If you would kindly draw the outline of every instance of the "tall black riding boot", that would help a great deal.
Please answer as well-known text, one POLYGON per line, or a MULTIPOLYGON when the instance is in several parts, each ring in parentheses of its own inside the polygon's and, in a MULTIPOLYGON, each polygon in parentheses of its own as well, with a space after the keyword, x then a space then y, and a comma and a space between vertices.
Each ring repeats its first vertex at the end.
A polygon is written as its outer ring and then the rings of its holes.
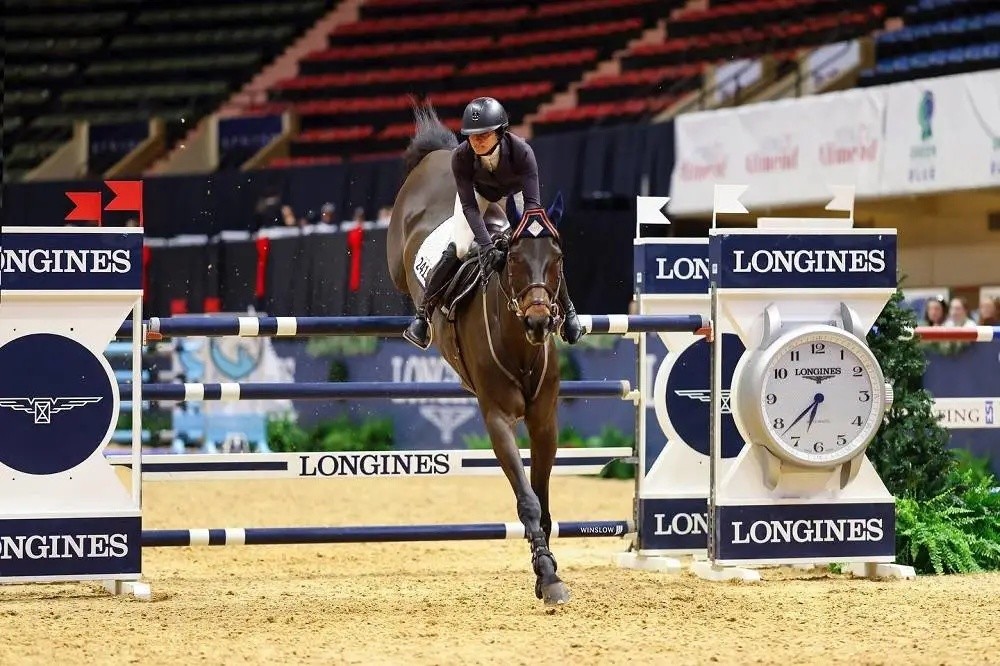
POLYGON ((403 333, 403 338, 420 348, 425 350, 431 345, 431 332, 428 320, 428 313, 432 311, 435 301, 445 287, 455 265, 459 263, 454 243, 450 243, 429 274, 421 303, 417 307, 414 319, 403 333))
POLYGON ((564 340, 570 344, 574 344, 579 340, 583 333, 583 329, 576 312, 575 307, 570 299, 568 291, 568 284, 563 274, 560 284, 560 288, 558 298, 561 306, 565 314, 561 335, 564 340))

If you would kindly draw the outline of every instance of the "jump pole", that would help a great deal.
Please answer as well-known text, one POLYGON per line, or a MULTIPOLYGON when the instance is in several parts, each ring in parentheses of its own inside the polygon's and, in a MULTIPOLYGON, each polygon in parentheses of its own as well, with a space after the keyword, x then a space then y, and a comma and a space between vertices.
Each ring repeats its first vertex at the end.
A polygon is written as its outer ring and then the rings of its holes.
MULTIPOLYGON (((209 401, 267 400, 276 399, 327 399, 432 398, 467 398, 475 395, 456 382, 428 382, 405 384, 390 382, 274 382, 270 383, 177 383, 143 384, 140 394, 140 400, 209 401)), ((561 381, 559 396, 563 398, 599 398, 638 399, 637 392, 632 392, 629 380, 605 381, 561 381)), ((132 390, 132 384, 123 383, 118 386, 123 395, 132 390)))
MULTIPOLYGON (((165 338, 191 336, 292 337, 352 335, 400 337, 411 319, 404 316, 372 316, 354 317, 348 316, 314 317, 220 316, 188 315, 162 318, 151 318, 143 324, 148 341, 165 338)), ((588 334, 620 335, 663 331, 679 331, 694 332, 708 325, 705 319, 695 315, 578 315, 582 326, 588 334)), ((132 322, 125 322, 117 333, 119 339, 127 339, 131 334, 132 322)))
MULTIPOLYGON (((293 527, 143 530, 142 543, 143 548, 166 547, 278 545, 313 544, 413 542, 495 540, 524 540, 524 526, 519 522, 499 523, 418 525, 349 526, 341 527, 293 527)), ((604 520, 606 521, 552 522, 551 538, 623 537, 634 531, 634 523, 629 520, 604 520)))

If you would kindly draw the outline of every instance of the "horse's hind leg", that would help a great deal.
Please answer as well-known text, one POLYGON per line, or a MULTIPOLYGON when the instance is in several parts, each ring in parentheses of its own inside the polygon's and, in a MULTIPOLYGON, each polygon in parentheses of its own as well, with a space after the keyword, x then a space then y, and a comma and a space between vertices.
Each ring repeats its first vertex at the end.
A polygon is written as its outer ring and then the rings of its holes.
POLYGON ((542 511, 540 502, 529 482, 522 463, 513 430, 514 419, 496 409, 484 412, 485 423, 496 456, 515 493, 518 516, 525 529, 525 535, 531 546, 533 571, 536 575, 535 595, 549 605, 564 604, 569 598, 568 590, 556 573, 556 562, 548 547, 546 536, 541 526, 542 511))

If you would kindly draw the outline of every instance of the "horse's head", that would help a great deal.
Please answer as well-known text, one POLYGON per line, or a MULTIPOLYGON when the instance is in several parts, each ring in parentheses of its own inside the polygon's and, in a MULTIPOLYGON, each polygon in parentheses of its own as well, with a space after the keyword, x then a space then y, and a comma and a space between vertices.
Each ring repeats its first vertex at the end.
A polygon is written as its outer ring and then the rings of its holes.
POLYGON ((563 318, 557 300, 562 272, 563 255, 557 226, 563 212, 562 195, 558 194, 545 215, 540 209, 534 212, 529 210, 524 218, 517 212, 511 196, 508 200, 508 218, 512 221, 521 220, 511 234, 506 264, 506 275, 508 307, 522 321, 528 341, 535 345, 543 344, 551 333, 558 328, 563 318))

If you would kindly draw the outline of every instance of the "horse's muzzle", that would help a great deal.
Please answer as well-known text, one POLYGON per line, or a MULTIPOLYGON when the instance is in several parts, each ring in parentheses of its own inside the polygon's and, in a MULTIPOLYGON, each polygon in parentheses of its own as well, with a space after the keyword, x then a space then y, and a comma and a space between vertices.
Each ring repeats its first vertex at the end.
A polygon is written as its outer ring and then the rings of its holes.
POLYGON ((553 327, 553 317, 545 310, 539 308, 537 312, 527 314, 523 320, 527 339, 531 344, 538 345, 543 344, 553 327))

